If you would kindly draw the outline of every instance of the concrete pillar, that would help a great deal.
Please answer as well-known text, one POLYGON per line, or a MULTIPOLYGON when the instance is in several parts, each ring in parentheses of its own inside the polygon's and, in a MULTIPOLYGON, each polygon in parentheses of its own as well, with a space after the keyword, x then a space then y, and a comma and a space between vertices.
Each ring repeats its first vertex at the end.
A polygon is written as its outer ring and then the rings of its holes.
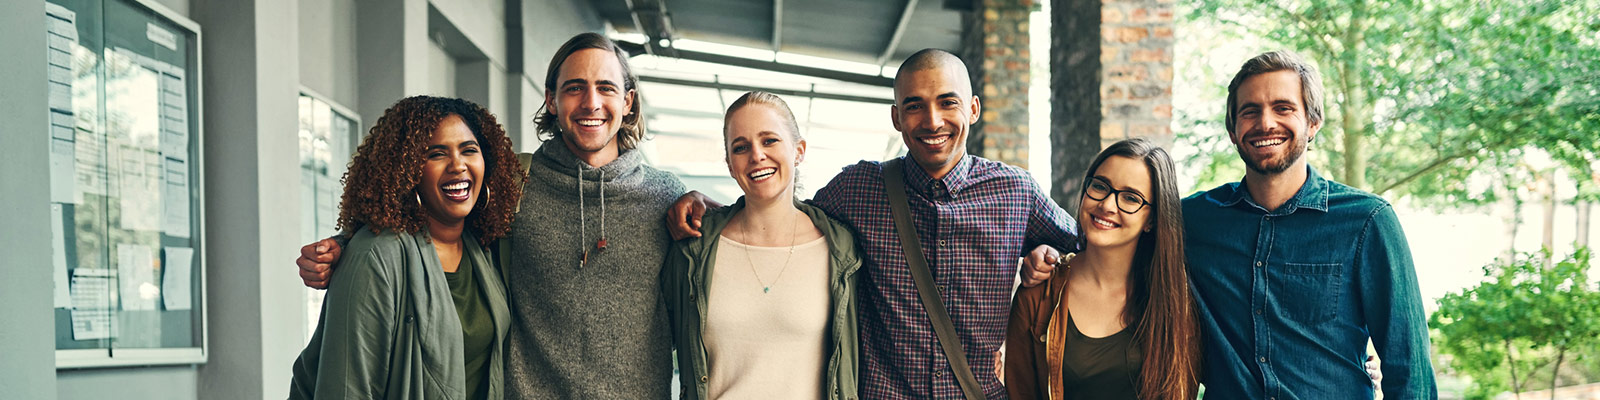
POLYGON ((427 37, 428 27, 428 4, 426 0, 356 0, 357 16, 357 64, 363 69, 358 86, 358 103, 354 106, 363 118, 361 131, 367 133, 390 105, 407 96, 427 93, 428 87, 428 62, 430 42, 427 37))
POLYGON ((292 362, 304 345, 304 293, 291 261, 299 246, 299 217, 300 213, 297 128, 298 116, 298 2, 294 0, 196 1, 197 20, 203 28, 205 192, 207 199, 207 268, 209 335, 209 362, 199 368, 199 399, 281 399, 287 397, 292 362))
POLYGON ((1102 116, 1100 90, 1101 47, 1099 37, 1101 26, 1100 16, 1101 0, 1051 0, 1051 49, 1050 53, 1051 121, 1050 131, 1051 155, 1051 180, 1047 189, 1052 198, 1066 210, 1076 210, 1085 171, 1100 148, 1102 116))
POLYGON ((9 3, 0 14, 0 37, 11 38, 0 42, 0 70, 6 74, 0 85, 0 118, 7 122, 0 132, 0 181, 8 189, 0 190, 0 204, 6 205, 5 228, 0 230, 0 252, 6 255, 0 266, 5 279, 0 280, 0 299, 5 303, 0 312, 0 387, 0 397, 24 399, 52 399, 56 398, 52 260, 51 249, 50 205, 48 179, 42 179, 41 171, 48 171, 50 139, 47 102, 45 5, 42 1, 9 3))

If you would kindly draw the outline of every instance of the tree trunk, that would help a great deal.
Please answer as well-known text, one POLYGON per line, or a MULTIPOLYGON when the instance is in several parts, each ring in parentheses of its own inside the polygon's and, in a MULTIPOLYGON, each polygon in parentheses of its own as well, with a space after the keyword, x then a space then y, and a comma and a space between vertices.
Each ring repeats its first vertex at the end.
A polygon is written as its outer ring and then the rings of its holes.
POLYGON ((1516 256, 1516 250, 1515 245, 1519 227, 1522 221, 1522 212, 1523 202, 1516 190, 1508 190, 1511 201, 1511 213, 1507 227, 1508 238, 1506 254, 1506 259, 1508 262, 1514 260, 1516 256))
POLYGON ((1053 200, 1075 217, 1084 175, 1093 158, 1101 149, 1100 125, 1103 118, 1100 94, 1101 16, 1101 0, 1051 0, 1050 98, 1051 108, 1050 136, 1051 148, 1051 181, 1047 190, 1053 200))
POLYGON ((1555 213, 1557 205, 1556 198, 1556 173, 1551 171, 1541 179, 1540 191, 1543 196, 1542 200, 1544 209, 1543 213, 1542 242, 1543 249, 1546 250, 1545 255, 1547 265, 1554 250, 1554 235, 1555 213))
POLYGON ((1576 236, 1575 243, 1576 247, 1588 247, 1589 243, 1590 223, 1591 210, 1593 203, 1583 200, 1579 200, 1576 204, 1577 211, 1576 220, 1576 236))
POLYGON ((1556 400, 1556 391, 1560 368, 1564 360, 1564 357, 1567 350, 1561 347, 1558 351, 1558 357, 1552 370, 1552 376, 1550 382, 1550 400, 1556 400))
POLYGON ((1511 379, 1512 391, 1517 399, 1521 399, 1520 395, 1523 390, 1518 378, 1515 357, 1513 357, 1511 340, 1507 339, 1504 342, 1506 353, 1507 362, 1510 368, 1510 377, 1511 379))
POLYGON ((1338 58, 1343 61, 1341 84, 1344 97, 1341 107, 1343 162, 1341 182, 1350 186, 1365 190, 1372 190, 1366 182, 1366 153, 1363 139, 1370 134, 1368 130, 1370 119, 1371 100, 1367 95, 1368 86, 1360 73, 1370 66, 1360 57, 1363 46, 1367 12, 1365 4, 1359 3, 1352 7, 1349 25, 1341 39, 1344 48, 1338 58))

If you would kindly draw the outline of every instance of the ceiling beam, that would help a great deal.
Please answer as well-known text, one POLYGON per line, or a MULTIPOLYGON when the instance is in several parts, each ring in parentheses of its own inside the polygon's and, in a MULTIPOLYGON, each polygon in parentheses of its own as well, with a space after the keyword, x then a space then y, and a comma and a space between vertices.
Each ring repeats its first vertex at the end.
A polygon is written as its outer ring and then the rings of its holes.
POLYGON ((783 13, 783 0, 773 0, 773 26, 771 38, 771 50, 775 53, 780 51, 782 43, 783 13))
POLYGON ((877 63, 881 69, 889 60, 894 54, 911 20, 913 14, 919 0, 907 0, 896 26, 883 52, 878 58, 877 63))
POLYGON ((876 97, 809 91, 796 90, 712 82, 644 75, 638 77, 640 81, 646 82, 736 91, 763 91, 783 96, 806 97, 814 98, 888 105, 893 103, 893 99, 876 97))
POLYGON ((675 50, 670 46, 658 46, 659 42, 664 39, 669 42, 675 38, 669 15, 665 8, 664 0, 624 0, 636 29, 648 37, 648 44, 643 50, 650 54, 671 56, 675 50))
MULTIPOLYGON (((841 71, 830 69, 783 63, 773 61, 752 59, 704 52, 680 49, 675 49, 675 58, 778 72, 881 87, 893 87, 893 79, 887 77, 841 71)), ((622 41, 615 41, 618 45, 631 54, 637 55, 646 50, 654 44, 645 44, 622 41)))

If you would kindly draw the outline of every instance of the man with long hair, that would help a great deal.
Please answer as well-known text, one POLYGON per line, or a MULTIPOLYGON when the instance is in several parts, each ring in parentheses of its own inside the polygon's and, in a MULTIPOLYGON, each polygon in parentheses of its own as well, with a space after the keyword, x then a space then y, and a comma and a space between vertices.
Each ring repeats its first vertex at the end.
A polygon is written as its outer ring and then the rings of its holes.
MULTIPOLYGON (((670 239, 660 222, 668 205, 686 189, 673 175, 648 166, 636 147, 645 135, 636 78, 629 67, 626 53, 602 35, 584 32, 567 41, 554 55, 546 75, 544 109, 535 120, 544 142, 533 155, 523 201, 504 244, 511 251, 510 265, 503 266, 514 320, 507 345, 506 390, 507 398, 664 399, 670 397, 671 339, 657 281, 670 239)), ((327 241, 307 245, 299 262, 308 287, 325 287, 330 264, 338 259, 338 243, 327 241)))

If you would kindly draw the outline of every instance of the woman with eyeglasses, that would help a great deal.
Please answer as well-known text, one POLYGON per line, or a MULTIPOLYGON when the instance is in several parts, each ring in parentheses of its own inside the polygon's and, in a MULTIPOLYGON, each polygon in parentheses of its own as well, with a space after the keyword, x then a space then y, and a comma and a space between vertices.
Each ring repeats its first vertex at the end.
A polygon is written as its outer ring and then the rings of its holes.
POLYGON ((1009 322, 1005 368, 1006 383, 1011 399, 1192 399, 1196 397, 1200 346, 1186 270, 1182 221, 1173 163, 1166 151, 1144 138, 1119 141, 1101 152, 1088 168, 1077 217, 1084 250, 1075 257, 1067 257, 1051 278, 1043 284, 1017 292, 1009 322))

